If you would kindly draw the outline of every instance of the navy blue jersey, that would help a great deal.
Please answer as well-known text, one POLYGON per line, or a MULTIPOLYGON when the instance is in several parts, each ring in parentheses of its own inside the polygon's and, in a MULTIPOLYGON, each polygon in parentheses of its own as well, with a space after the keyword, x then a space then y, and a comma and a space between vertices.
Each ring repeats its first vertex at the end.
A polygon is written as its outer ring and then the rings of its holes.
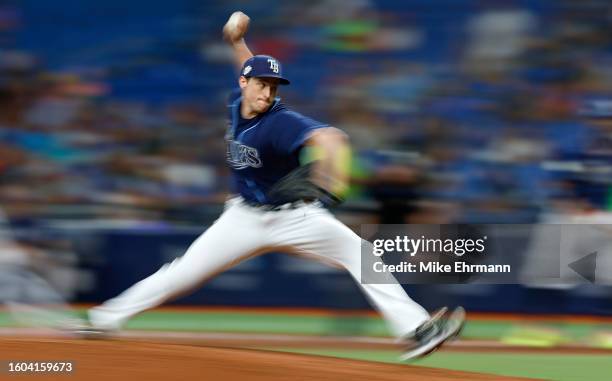
POLYGON ((228 106, 230 122, 225 137, 227 144, 227 162, 232 170, 233 178, 233 191, 239 194, 248 201, 266 204, 273 204, 275 200, 269 200, 266 196, 270 187, 292 170, 299 166, 299 151, 310 133, 316 129, 329 126, 290 110, 277 97, 269 110, 251 119, 243 119, 240 114, 241 95, 239 88, 230 95, 228 106))

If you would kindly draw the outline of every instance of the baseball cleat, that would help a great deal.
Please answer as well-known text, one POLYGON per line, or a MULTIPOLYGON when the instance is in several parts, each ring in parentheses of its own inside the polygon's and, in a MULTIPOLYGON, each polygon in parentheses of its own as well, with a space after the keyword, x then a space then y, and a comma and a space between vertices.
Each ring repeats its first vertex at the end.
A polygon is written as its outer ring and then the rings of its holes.
POLYGON ((465 311, 462 307, 458 307, 448 314, 448 309, 445 307, 435 313, 431 318, 416 329, 414 334, 410 339, 414 342, 400 358, 401 361, 411 361, 425 356, 433 352, 443 345, 447 341, 453 339, 459 335, 465 323, 465 311))
POLYGON ((67 335, 72 336, 77 338, 90 339, 99 339, 108 338, 112 331, 97 328, 93 326, 87 321, 83 319, 65 319, 65 320, 56 325, 55 328, 67 335))
POLYGON ((88 310, 87 312, 89 324, 93 329, 110 333, 118 331, 121 329, 121 323, 114 318, 114 314, 110 313, 106 311, 100 306, 88 310))
POLYGON ((73 334, 81 338, 91 340, 96 340, 107 339, 111 336, 111 332, 107 330, 98 329, 93 327, 82 327, 82 328, 72 331, 72 335, 73 334))
POLYGON ((106 330, 97 329, 92 326, 87 321, 80 320, 70 319, 72 320, 67 320, 58 325, 57 324, 55 328, 67 335, 79 338, 90 339, 100 339, 107 338, 110 332, 106 330))

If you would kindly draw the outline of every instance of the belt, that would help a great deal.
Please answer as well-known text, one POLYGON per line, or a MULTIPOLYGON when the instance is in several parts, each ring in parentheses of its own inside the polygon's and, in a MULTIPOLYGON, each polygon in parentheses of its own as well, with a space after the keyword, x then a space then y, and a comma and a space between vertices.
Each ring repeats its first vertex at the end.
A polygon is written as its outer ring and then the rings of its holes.
POLYGON ((251 201, 243 199, 242 202, 246 205, 264 211, 276 211, 297 209, 301 207, 305 206, 314 202, 316 202, 316 199, 302 199, 291 202, 285 203, 280 205, 268 204, 263 204, 255 201, 251 201))

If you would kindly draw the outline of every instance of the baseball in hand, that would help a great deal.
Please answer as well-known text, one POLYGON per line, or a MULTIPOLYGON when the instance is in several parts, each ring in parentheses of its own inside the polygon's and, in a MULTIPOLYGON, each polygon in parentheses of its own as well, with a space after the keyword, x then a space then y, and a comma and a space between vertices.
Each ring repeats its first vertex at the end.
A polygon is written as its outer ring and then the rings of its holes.
POLYGON ((249 25, 250 19, 247 15, 240 11, 236 11, 231 15, 223 28, 223 35, 226 40, 230 42, 235 42, 241 39, 246 33, 249 25))

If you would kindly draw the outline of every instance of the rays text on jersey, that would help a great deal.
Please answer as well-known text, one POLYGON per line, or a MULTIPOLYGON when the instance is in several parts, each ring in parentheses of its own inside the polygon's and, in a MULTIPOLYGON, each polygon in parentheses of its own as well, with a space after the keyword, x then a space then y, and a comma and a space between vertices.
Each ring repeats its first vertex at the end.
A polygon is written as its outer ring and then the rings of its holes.
POLYGON ((257 149, 245 145, 233 140, 227 140, 227 163, 233 168, 239 170, 249 167, 258 168, 262 167, 263 164, 259 156, 259 153, 257 149))

